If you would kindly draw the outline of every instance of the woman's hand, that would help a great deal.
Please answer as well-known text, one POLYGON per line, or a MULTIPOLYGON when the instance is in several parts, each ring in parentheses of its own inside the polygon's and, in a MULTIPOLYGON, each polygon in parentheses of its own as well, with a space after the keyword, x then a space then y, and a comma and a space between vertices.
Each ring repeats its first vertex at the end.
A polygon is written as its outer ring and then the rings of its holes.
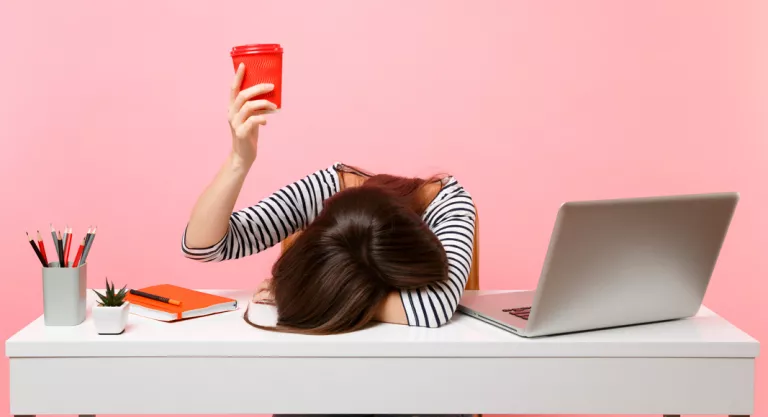
POLYGON ((259 84, 241 91, 245 68, 241 63, 238 68, 231 88, 228 117, 232 135, 232 144, 233 156, 238 157, 238 162, 250 166, 256 158, 259 129, 259 125, 266 125, 267 121, 265 115, 276 110, 277 106, 266 100, 249 100, 256 96, 270 92, 275 88, 273 84, 259 84))
POLYGON ((266 279, 260 283, 255 292, 253 296, 252 301, 255 303, 270 304, 274 304, 274 298, 271 291, 271 279, 266 279))

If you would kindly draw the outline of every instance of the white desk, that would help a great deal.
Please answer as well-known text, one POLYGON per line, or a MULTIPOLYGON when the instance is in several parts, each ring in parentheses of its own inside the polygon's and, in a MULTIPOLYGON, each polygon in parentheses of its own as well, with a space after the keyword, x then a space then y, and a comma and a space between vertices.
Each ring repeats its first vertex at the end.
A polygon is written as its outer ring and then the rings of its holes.
POLYGON ((248 326, 242 318, 250 291, 220 291, 242 301, 238 311, 175 323, 158 322, 132 315, 125 333, 118 336, 98 336, 89 317, 78 327, 45 327, 41 316, 6 342, 6 353, 10 360, 10 405, 12 414, 150 414, 369 413, 604 414, 718 414, 749 415, 753 412, 755 359, 760 348, 756 341, 704 307, 696 317, 685 320, 545 338, 525 339, 459 314, 445 328, 428 329, 382 324, 351 334, 320 337, 265 332, 248 326))

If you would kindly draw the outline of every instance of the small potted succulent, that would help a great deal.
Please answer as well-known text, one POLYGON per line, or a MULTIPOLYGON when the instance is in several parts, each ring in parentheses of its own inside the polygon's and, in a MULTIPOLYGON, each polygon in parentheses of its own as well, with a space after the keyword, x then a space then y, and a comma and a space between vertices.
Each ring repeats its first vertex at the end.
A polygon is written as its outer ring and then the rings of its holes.
POLYGON ((106 279, 106 293, 102 294, 93 289, 100 301, 94 307, 92 311, 94 324, 99 334, 121 334, 125 329, 129 313, 130 303, 125 301, 126 287, 115 293, 114 283, 110 284, 106 279))

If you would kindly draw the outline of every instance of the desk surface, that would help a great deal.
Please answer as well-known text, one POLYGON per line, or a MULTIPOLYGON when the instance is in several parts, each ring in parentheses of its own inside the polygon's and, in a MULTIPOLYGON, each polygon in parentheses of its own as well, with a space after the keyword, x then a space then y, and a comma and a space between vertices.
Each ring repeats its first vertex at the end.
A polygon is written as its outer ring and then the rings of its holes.
POLYGON ((221 291, 240 300, 243 305, 239 311, 174 323, 165 323, 131 315, 126 333, 116 336, 99 336, 89 317, 77 327, 46 327, 40 317, 5 343, 10 369, 10 402, 12 414, 287 414, 320 413, 343 414, 472 414, 729 414, 748 415, 753 412, 755 356, 759 353, 757 342, 707 309, 685 320, 527 340, 458 313, 448 325, 435 329, 379 324, 360 332, 331 336, 309 336, 275 333, 250 327, 242 319, 250 291, 221 291), (93 378, 105 369, 120 369, 121 378, 93 378), (143 399, 138 402, 125 402, 126 396, 143 399), (173 376, 149 379, 146 375, 173 376))
MULTIPOLYGON (((269 332, 251 327, 242 319, 251 291, 205 290, 236 298, 241 307, 236 311, 173 323, 160 322, 134 315, 130 315, 128 327, 122 335, 97 335, 89 310, 95 301, 90 290, 88 297, 89 311, 85 322, 76 327, 46 327, 41 316, 6 341, 6 356, 11 357, 267 357, 631 357, 757 357, 759 350, 758 342, 704 306, 695 317, 675 321, 531 339, 520 337, 458 313, 449 324, 438 329, 430 329, 387 324, 378 324, 364 330, 348 334, 328 336, 309 336, 269 332)), ((252 308, 272 309, 268 306, 253 305, 252 308)))

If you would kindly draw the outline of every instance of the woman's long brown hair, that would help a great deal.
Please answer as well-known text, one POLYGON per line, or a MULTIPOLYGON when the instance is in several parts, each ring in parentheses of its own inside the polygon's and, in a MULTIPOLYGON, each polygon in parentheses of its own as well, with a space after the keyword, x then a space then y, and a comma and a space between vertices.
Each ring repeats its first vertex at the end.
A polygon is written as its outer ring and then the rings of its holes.
POLYGON ((396 290, 417 288, 447 278, 447 259, 442 245, 421 218, 430 201, 423 189, 432 181, 384 175, 375 175, 366 180, 362 186, 346 189, 326 200, 320 214, 279 258, 272 268, 271 288, 278 314, 277 324, 273 327, 252 323, 248 318, 248 308, 244 317, 248 324, 264 330, 320 335, 349 332, 361 329, 372 321, 380 305, 389 293, 396 290))

